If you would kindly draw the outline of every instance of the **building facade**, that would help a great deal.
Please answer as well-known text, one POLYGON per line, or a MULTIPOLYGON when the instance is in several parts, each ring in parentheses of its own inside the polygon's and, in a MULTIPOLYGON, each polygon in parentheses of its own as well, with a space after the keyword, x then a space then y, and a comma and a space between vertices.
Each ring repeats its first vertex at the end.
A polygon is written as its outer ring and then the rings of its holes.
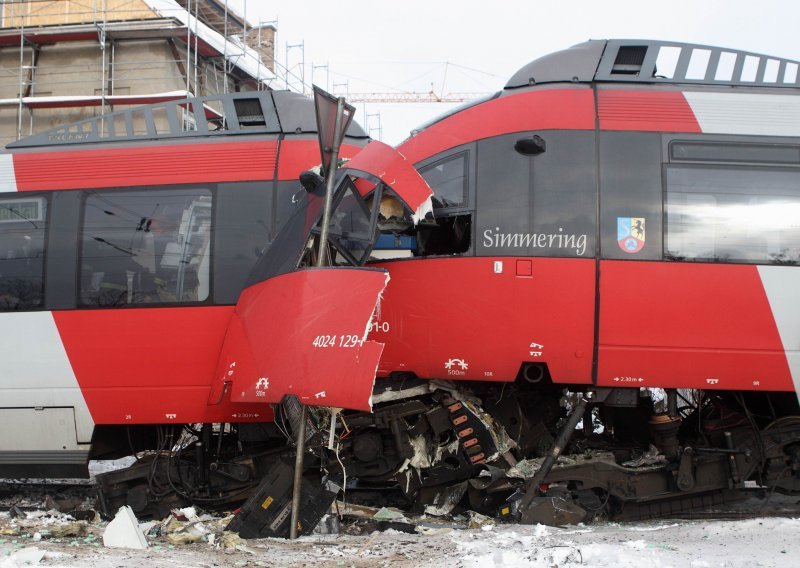
POLYGON ((274 79, 274 25, 253 26, 228 6, 226 0, 5 0, 0 7, 0 144, 4 145, 17 139, 62 125, 113 111, 122 105, 147 104, 194 95, 204 95, 269 88, 274 79))

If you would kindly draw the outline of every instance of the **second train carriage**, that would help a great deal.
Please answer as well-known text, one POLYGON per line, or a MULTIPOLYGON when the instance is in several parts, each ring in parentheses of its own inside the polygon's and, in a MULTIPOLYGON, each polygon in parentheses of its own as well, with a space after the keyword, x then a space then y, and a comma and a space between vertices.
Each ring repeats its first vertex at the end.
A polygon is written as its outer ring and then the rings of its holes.
MULTIPOLYGON (((373 410, 339 419, 320 413, 321 437, 341 435, 338 457, 363 482, 395 481, 418 504, 455 503, 467 492, 470 506, 484 512, 521 515, 523 519, 557 521, 559 507, 576 514, 560 518, 574 520, 599 513, 633 517, 665 515, 712 502, 750 478, 787 493, 800 490, 800 419, 796 394, 800 373, 800 81, 797 62, 715 47, 633 40, 592 41, 540 58, 517 72, 499 94, 469 104, 422 127, 398 147, 403 161, 368 147, 344 170, 332 221, 336 228, 330 245, 336 264, 359 264, 388 275, 388 282, 363 301, 369 313, 381 294, 364 342, 353 347, 324 322, 292 346, 291 357, 327 363, 309 369, 306 381, 281 379, 280 365, 265 360, 252 367, 270 378, 269 393, 243 375, 233 381, 241 401, 277 400, 288 391, 310 405, 330 405, 373 410), (422 176, 433 191, 433 214, 414 224, 408 209, 392 206, 391 192, 417 183, 422 176), (378 380, 352 375, 364 388, 341 384, 330 353, 377 368, 378 380), (665 389, 665 400, 657 409, 648 389, 665 389), (371 166, 385 174, 366 183, 361 174, 371 166), (569 452, 572 459, 553 466, 556 456, 569 452), (565 403, 564 392, 584 393, 565 403), (582 433, 571 432, 583 419, 582 433)), ((290 279, 312 279, 306 240, 320 231, 296 232, 290 246, 270 250, 260 275, 275 289, 290 279)), ((350 299, 358 281, 378 278, 365 271, 335 296, 350 299)))

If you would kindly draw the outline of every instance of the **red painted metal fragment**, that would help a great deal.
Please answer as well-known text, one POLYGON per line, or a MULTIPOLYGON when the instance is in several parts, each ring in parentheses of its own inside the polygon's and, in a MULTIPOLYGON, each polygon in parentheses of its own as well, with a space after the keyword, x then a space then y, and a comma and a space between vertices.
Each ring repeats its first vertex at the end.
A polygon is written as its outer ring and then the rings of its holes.
POLYGON ((219 360, 217 377, 230 383, 231 401, 277 403, 286 395, 295 394, 304 404, 370 411, 370 400, 378 364, 384 344, 365 340, 367 329, 381 294, 388 281, 388 273, 384 270, 347 267, 330 267, 301 270, 285 274, 257 283, 244 291, 237 305, 219 360))
POLYGON ((399 152, 390 146, 377 141, 372 141, 349 161, 344 165, 343 170, 353 172, 364 172, 378 178, 393 189, 412 211, 424 216, 432 193, 431 189, 409 161, 399 152))

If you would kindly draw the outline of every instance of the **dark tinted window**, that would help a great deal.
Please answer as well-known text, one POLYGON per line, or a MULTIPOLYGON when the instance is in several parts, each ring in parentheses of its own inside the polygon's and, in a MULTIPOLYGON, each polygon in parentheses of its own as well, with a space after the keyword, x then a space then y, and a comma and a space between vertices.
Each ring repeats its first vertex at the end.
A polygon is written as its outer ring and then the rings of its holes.
POLYGON ((712 166, 670 166, 667 170, 667 225, 665 250, 667 258, 704 261, 796 264, 800 262, 800 173, 797 169, 712 166))
POLYGON ((467 201, 467 174, 468 152, 463 152, 422 168, 419 172, 431 188, 434 194, 434 205, 441 208, 465 205, 467 201))
POLYGON ((687 141, 671 141, 670 146, 670 156, 672 161, 744 162, 771 164, 800 164, 800 146, 772 144, 687 141))
POLYGON ((107 191, 89 193, 85 201, 81 253, 80 296, 83 304, 106 307, 128 305, 197 302, 205 301, 209 295, 211 249, 212 194, 207 188, 167 190, 107 191))
MULTIPOLYGON (((215 196, 214 238, 213 299, 215 304, 235 304, 248 276, 271 240, 273 190, 275 185, 270 182, 239 182, 218 184, 215 196)), ((292 183, 295 187, 300 184, 292 183)))
POLYGON ((513 148, 519 139, 535 133, 518 133, 478 141, 477 188, 477 207, 475 243, 477 254, 491 256, 500 255, 570 257, 590 257, 594 255, 596 192, 596 178, 594 133, 541 131, 536 133, 546 140, 546 152, 536 156, 523 156, 513 148))
POLYGON ((377 214, 374 216, 358 191, 351 181, 346 181, 344 186, 336 197, 330 219, 329 236, 330 243, 340 254, 334 258, 334 264, 349 264, 358 265, 363 264, 375 238, 375 228, 373 224, 377 218, 377 214))
POLYGON ((0 311, 25 310, 41 306, 43 297, 44 248, 47 213, 47 199, 43 196, 26 196, 0 199, 0 311))

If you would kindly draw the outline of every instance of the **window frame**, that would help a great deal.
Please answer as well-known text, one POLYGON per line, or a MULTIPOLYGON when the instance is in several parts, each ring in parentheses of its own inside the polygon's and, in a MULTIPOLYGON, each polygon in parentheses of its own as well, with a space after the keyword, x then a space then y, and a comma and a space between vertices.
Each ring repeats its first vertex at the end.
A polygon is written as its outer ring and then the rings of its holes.
POLYGON ((0 200, 29 200, 41 198, 45 204, 44 225, 41 248, 42 248, 40 277, 41 278, 40 299, 38 304, 16 309, 0 309, 0 313, 10 313, 44 311, 48 310, 47 282, 48 260, 48 246, 50 235, 50 230, 52 210, 52 201, 51 192, 47 191, 36 191, 34 192, 8 192, 0 193, 0 200))
POLYGON ((218 183, 178 185, 92 188, 80 191, 80 212, 76 234, 77 260, 75 275, 76 280, 75 305, 80 310, 105 309, 135 309, 169 307, 192 307, 214 305, 214 288, 215 258, 218 192, 218 183), (208 296, 202 300, 190 301, 127 302, 117 305, 101 305, 84 301, 83 291, 84 257, 84 246, 86 234, 86 222, 87 202, 91 196, 101 194, 127 194, 169 192, 190 192, 199 190, 207 191, 211 198, 211 207, 210 224, 208 240, 208 296))
MULTIPOLYGON (((446 150, 419 162, 413 165, 423 179, 425 171, 433 168, 442 163, 455 159, 461 155, 465 156, 463 189, 465 193, 463 202, 459 204, 441 207, 434 207, 434 217, 446 217, 460 215, 470 212, 474 212, 475 206, 476 161, 475 156, 477 155, 475 143, 470 143, 446 150)), ((437 197, 434 191, 434 199, 437 197)))
MULTIPOLYGON (((709 257, 691 257, 673 256, 669 254, 668 249, 670 234, 670 226, 669 219, 670 215, 669 200, 670 193, 682 194, 691 193, 697 195, 716 195, 713 191, 699 192, 671 192, 669 184, 669 169, 695 170, 699 171, 722 170, 730 172, 741 171, 773 171, 794 172, 800 182, 800 167, 795 167, 786 163, 742 161, 720 161, 678 160, 663 164, 662 168, 663 186, 663 246, 662 257, 664 261, 719 264, 734 264, 776 266, 800 266, 800 253, 797 260, 789 262, 778 259, 751 259, 739 257, 728 260, 719 256, 709 257)), ((747 193, 740 193, 743 197, 752 198, 767 195, 751 191, 747 193)), ((798 182, 797 203, 800 204, 800 184, 798 182)), ((720 144, 718 140, 713 143, 720 144)))

